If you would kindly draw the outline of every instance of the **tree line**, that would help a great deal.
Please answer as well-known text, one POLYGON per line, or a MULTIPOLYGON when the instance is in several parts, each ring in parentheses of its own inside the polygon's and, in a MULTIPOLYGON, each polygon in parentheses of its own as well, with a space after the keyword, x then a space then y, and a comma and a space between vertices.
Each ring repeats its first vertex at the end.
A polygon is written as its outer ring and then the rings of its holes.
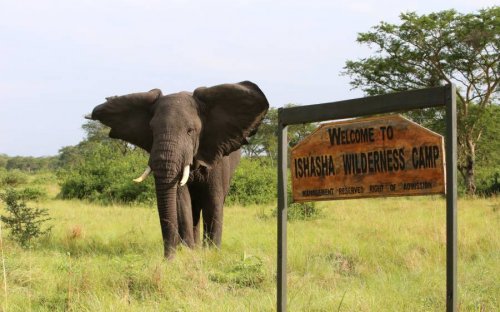
POLYGON ((0 154, 0 167, 5 169, 10 170, 16 169, 28 172, 36 172, 44 170, 53 170, 59 167, 58 160, 58 156, 38 157, 30 157, 17 156, 11 157, 5 154, 0 154))

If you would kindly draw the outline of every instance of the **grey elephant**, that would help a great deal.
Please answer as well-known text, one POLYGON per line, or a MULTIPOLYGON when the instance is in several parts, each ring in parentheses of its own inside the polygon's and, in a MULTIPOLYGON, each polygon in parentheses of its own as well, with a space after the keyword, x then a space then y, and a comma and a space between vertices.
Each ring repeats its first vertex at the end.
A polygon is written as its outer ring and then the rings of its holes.
POLYGON ((264 94, 255 83, 247 81, 238 83, 197 88, 193 93, 183 92, 163 96, 160 89, 107 98, 105 103, 96 106, 86 118, 99 121, 111 128, 109 136, 126 141, 140 147, 150 153, 149 165, 143 175, 134 181, 141 182, 151 170, 154 176, 159 216, 164 248, 164 256, 169 259, 174 255, 176 246, 181 242, 190 247, 200 244, 200 219, 203 215, 203 241, 205 245, 214 245, 220 247, 223 221, 223 204, 229 190, 230 182, 240 158, 240 146, 247 143, 247 138, 255 134, 270 105, 264 94))

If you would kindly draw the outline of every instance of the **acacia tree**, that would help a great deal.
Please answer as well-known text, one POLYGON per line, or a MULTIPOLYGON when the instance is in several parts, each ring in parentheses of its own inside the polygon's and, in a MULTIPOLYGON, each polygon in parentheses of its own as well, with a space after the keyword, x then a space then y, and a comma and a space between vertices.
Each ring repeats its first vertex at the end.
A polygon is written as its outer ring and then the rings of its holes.
MULTIPOLYGON (((499 45, 500 41, 500 6, 481 10, 477 13, 463 14, 450 10, 424 15, 413 13, 400 14, 401 24, 397 25, 382 22, 370 31, 358 34, 357 42, 376 48, 373 56, 354 61, 350 60, 346 62, 344 74, 351 77, 351 85, 355 88, 361 88, 368 96, 419 88, 438 86, 453 83, 457 86, 458 128, 458 169, 465 181, 466 191, 470 194, 474 194, 476 189, 475 180, 475 167, 478 144, 485 130, 484 124, 491 120, 491 112, 498 112, 490 106, 498 104, 500 65, 499 45)), ((443 116, 443 111, 435 108, 409 114, 425 125, 438 130, 444 124, 438 122, 443 116)))

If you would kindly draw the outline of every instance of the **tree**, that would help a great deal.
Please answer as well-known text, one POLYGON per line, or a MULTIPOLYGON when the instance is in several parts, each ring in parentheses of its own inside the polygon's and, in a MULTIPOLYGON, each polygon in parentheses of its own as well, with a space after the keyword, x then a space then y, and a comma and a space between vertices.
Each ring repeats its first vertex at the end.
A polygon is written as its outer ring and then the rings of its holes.
POLYGON ((251 158, 255 158, 261 156, 268 156, 272 163, 275 159, 277 148, 277 133, 278 113, 278 109, 270 107, 262 122, 258 129, 257 133, 248 140, 250 142, 246 145, 243 145, 242 148, 243 155, 247 156, 251 158))
MULTIPOLYGON (((36 172, 42 170, 48 170, 53 169, 57 167, 57 157, 53 156, 45 157, 33 157, 29 156, 25 157, 21 156, 10 157, 6 156, 5 163, 4 167, 9 170, 16 169, 29 172, 36 172)), ((2 163, 2 158, 0 158, 0 163, 2 163)))
MULTIPOLYGON (((244 155, 251 157, 264 156, 268 156, 272 165, 276 161, 277 155, 278 109, 270 107, 256 134, 249 139, 249 144, 242 147, 244 155)), ((300 141, 312 132, 316 128, 317 124, 315 123, 309 123, 311 124, 293 125, 288 127, 288 138, 289 146, 293 147, 300 141)), ((293 104, 287 104, 284 108, 297 106, 293 104)))
MULTIPOLYGON (((459 147, 458 168, 465 181, 468 194, 474 194, 476 189, 475 176, 476 155, 481 147, 480 142, 485 130, 482 124, 489 113, 489 107, 498 104, 500 66, 499 62, 500 24, 500 7, 496 6, 488 9, 481 10, 477 13, 463 14, 450 10, 420 16, 415 13, 404 13, 400 15, 402 23, 398 25, 382 22, 371 31, 358 34, 357 42, 376 48, 375 55, 355 61, 350 60, 346 62, 344 74, 351 77, 351 85, 355 88, 361 88, 368 96, 420 88, 438 86, 453 83, 457 85, 458 129, 458 143, 459 147)), ((438 130, 443 127, 442 119, 443 111, 437 108, 410 114, 425 125, 438 130)))

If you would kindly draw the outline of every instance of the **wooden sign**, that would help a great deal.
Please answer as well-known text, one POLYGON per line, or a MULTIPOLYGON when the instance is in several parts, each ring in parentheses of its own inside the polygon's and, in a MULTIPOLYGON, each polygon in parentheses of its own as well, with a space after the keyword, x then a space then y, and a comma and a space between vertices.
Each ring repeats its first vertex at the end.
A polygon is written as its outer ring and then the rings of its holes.
POLYGON ((298 144, 291 151, 291 168, 293 199, 296 202, 370 197, 439 194, 445 193, 444 168, 444 147, 443 137, 399 115, 382 116, 322 124, 313 133, 298 144))

